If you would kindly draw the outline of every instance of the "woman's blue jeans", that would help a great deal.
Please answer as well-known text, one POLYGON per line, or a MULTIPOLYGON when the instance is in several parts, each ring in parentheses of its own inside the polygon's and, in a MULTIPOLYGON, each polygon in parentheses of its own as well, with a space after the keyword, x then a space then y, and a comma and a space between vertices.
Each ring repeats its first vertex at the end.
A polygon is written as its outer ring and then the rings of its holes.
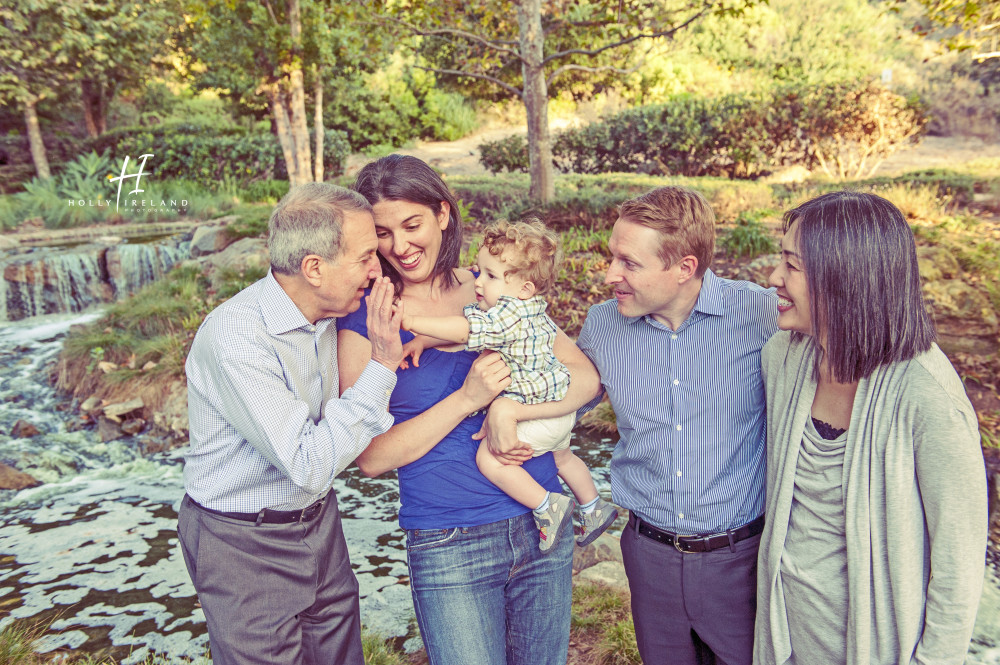
POLYGON ((573 533, 567 529, 557 546, 544 555, 540 552, 538 531, 530 512, 510 519, 474 527, 431 530, 407 530, 407 547, 411 589, 419 627, 431 665, 565 665, 567 657, 571 613, 573 533))

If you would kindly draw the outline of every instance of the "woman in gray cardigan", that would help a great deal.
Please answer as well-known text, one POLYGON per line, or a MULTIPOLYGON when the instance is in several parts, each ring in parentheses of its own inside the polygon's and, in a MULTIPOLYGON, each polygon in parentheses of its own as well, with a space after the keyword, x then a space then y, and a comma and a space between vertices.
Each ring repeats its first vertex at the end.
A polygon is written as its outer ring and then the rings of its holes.
POLYGON ((970 640, 983 581, 987 524, 985 475, 976 417, 954 368, 934 342, 935 333, 922 298, 913 235, 899 210, 885 199, 869 194, 837 191, 814 199, 785 214, 782 262, 770 277, 779 297, 779 332, 765 346, 761 360, 767 399, 768 452, 766 525, 760 545, 754 662, 763 665, 834 663, 857 665, 963 663, 970 640))

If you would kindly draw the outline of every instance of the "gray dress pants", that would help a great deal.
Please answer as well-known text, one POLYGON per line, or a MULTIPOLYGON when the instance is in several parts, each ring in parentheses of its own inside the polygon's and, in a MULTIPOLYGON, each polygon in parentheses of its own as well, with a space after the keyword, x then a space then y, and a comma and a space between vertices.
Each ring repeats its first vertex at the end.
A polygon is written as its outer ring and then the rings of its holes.
POLYGON ((363 665, 358 594, 358 583, 351 567, 335 496, 331 493, 318 516, 307 522, 287 524, 259 524, 221 516, 202 509, 185 496, 179 512, 178 529, 184 559, 206 617, 211 645, 211 656, 215 665, 363 665))

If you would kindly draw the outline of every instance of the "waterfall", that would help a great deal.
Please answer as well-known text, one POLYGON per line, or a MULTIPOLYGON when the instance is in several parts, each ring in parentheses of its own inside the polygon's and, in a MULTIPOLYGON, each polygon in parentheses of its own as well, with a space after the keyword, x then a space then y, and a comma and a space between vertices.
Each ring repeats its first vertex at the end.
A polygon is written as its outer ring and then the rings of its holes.
POLYGON ((122 299, 165 274, 178 262, 188 257, 188 244, 173 239, 156 244, 84 245, 68 249, 37 249, 21 254, 0 258, 0 321, 15 321, 45 314, 80 312, 94 305, 122 299))

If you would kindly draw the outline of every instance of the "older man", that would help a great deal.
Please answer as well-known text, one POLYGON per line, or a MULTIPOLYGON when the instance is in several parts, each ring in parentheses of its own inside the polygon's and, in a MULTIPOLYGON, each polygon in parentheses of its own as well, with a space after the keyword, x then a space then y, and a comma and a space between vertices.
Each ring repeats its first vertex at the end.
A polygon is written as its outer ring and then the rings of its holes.
POLYGON ((184 470, 186 495, 180 509, 178 529, 184 558, 206 616, 213 660, 217 665, 292 663, 362 664, 357 580, 352 572, 332 484, 335 477, 394 422, 386 409, 402 355, 398 318, 392 315, 392 287, 380 272, 371 206, 357 193, 322 182, 295 187, 275 208, 269 222, 270 273, 211 312, 198 331, 186 364, 191 439, 184 470), (365 286, 374 279, 368 321, 373 357, 354 386, 339 396, 335 320, 359 308, 365 286))
POLYGON ((713 256, 715 216, 707 202, 697 193, 680 187, 662 187, 622 204, 609 243, 611 261, 606 277, 616 297, 590 309, 577 343, 596 365, 617 417, 620 438, 610 463, 613 501, 630 510, 630 520, 621 540, 639 651, 645 664, 695 665, 704 644, 721 664, 748 665, 752 661, 756 562, 764 509, 765 455, 764 393, 760 372, 760 350, 776 329, 777 307, 774 292, 750 283, 721 279, 708 270, 713 256))

